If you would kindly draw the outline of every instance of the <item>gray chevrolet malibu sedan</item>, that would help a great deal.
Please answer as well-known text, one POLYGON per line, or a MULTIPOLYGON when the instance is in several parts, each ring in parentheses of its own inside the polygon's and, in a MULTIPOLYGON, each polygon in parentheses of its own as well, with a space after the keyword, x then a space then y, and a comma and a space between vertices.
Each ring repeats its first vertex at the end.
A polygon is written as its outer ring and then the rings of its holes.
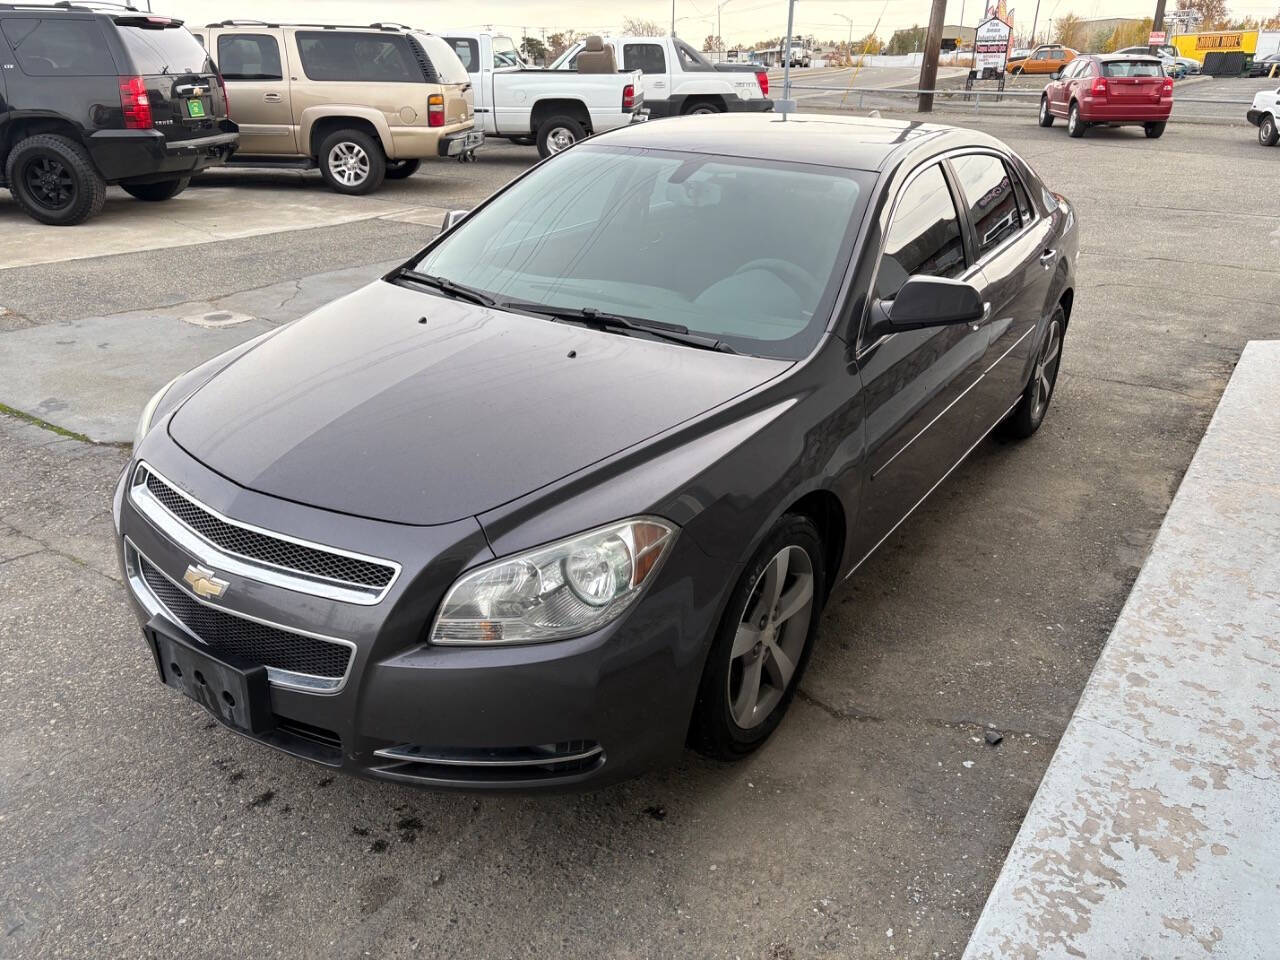
POLYGON ((121 562, 157 676, 238 732, 292 754, 365 776, 441 788, 554 788, 595 785, 639 773, 691 746, 714 758, 735 759, 759 747, 783 718, 812 650, 824 601, 992 430, 1023 438, 1037 431, 1052 396, 1073 302, 1077 233, 1072 208, 1001 142, 976 132, 886 120, 760 115, 670 119, 598 136, 536 166, 448 228, 410 262, 371 285, 178 377, 149 402, 113 502, 121 562))

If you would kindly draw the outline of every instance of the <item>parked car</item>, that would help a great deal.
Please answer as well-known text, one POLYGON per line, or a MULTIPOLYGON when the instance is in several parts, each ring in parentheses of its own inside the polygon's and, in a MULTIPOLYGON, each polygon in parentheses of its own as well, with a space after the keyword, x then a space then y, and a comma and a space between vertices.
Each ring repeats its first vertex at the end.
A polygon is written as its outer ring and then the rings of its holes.
POLYGON ((1040 102, 1039 122, 1041 127, 1051 127, 1057 117, 1066 117, 1069 136, 1080 137, 1093 125, 1142 125, 1148 138, 1162 137, 1173 105, 1174 79, 1165 75, 1160 60, 1149 55, 1083 55, 1072 62, 1058 79, 1051 81, 1045 88, 1040 102))
POLYGON ((1034 435, 1049 407, 1072 312, 1078 244, 1075 212, 1001 142, 980 132, 905 121, 811 115, 796 123, 761 115, 683 118, 629 126, 581 143, 520 175, 383 279, 180 376, 148 403, 112 506, 125 579, 159 677, 245 736, 352 773, 410 784, 470 789, 593 786, 639 773, 691 744, 714 758, 735 759, 759 747, 783 718, 812 651, 827 594, 855 570, 993 429, 1018 439, 1034 435))
POLYGON ((65 226, 81 223, 102 210, 107 184, 118 184, 135 198, 164 202, 182 192, 194 172, 226 161, 237 146, 236 125, 229 119, 226 96, 214 65, 180 20, 141 14, 129 8, 43 7, 0 4, 0 186, 7 186, 20 209, 45 224, 65 226))
POLYGON ((1202 64, 1193 58, 1180 56, 1175 48, 1169 45, 1153 45, 1151 46, 1134 46, 1115 51, 1118 55, 1145 56, 1155 56, 1160 59, 1166 74, 1179 79, 1188 75, 1201 73, 1202 64))
POLYGON ((1010 75, 1033 74, 1057 74, 1069 63, 1080 54, 1075 50, 1058 44, 1039 45, 1026 57, 1022 59, 1009 58, 1006 63, 1006 70, 1010 75))
POLYGON ((1280 115, 1280 90, 1264 90, 1256 93, 1251 106, 1246 115, 1249 122, 1258 127, 1258 141, 1264 146, 1275 146, 1280 137, 1277 127, 1277 119, 1280 115))
POLYGON ((1248 77, 1252 78, 1270 76, 1274 74, 1280 75, 1280 51, 1252 61, 1247 72, 1248 77))
MULTIPOLYGON (((773 101, 769 99, 769 82, 767 68, 758 64, 712 63, 702 54, 679 38, 626 36, 605 38, 605 42, 624 70, 641 70, 645 112, 651 117, 658 118, 684 114, 710 114, 728 112, 761 112, 773 110, 773 101)), ((552 66, 551 70, 574 70, 583 44, 569 48, 552 66)))
POLYGON ((485 32, 452 31, 445 38, 467 70, 473 85, 478 120, 485 133, 523 144, 536 144, 543 158, 564 149, 587 136, 630 124, 640 115, 644 99, 639 73, 633 69, 619 73, 615 62, 602 64, 604 69, 574 75, 526 66, 510 36, 485 32))
POLYGON ((340 193, 357 195, 375 192, 386 179, 404 179, 416 173, 425 158, 470 156, 483 142, 483 133, 475 129, 470 78, 447 43, 437 36, 398 25, 349 26, 272 24, 227 20, 204 27, 200 37, 219 64, 240 124, 241 142, 233 163, 238 166, 318 169, 328 186, 340 193))

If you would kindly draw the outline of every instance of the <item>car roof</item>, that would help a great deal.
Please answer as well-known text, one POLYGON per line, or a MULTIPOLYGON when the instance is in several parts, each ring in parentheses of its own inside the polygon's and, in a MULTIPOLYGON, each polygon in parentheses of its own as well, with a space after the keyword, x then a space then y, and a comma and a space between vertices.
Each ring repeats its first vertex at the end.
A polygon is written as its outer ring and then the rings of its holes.
POLYGON ((1142 61, 1143 60, 1159 64, 1161 62, 1160 58, 1150 54, 1138 54, 1113 53, 1109 54, 1094 54, 1089 57, 1100 62, 1106 62, 1123 61, 1130 62, 1136 60, 1142 61))
POLYGON ((906 120, 811 114, 727 113, 719 115, 679 117, 653 122, 633 124, 592 139, 605 144, 757 159, 810 163, 866 171, 881 171, 901 156, 930 141, 959 146, 969 145, 1008 150, 998 140, 983 133, 938 124, 906 120))

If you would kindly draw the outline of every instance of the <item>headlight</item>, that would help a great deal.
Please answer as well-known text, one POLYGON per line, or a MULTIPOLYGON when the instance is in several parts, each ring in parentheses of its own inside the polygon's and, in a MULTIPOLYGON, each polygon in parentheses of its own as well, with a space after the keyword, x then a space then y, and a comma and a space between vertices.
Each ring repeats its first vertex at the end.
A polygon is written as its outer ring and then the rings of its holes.
POLYGON ((138 447, 150 429, 153 417, 158 406, 168 391, 179 378, 176 377, 170 381, 155 394, 150 399, 144 407, 137 426, 133 443, 134 451, 138 447))
POLYGON ((436 644, 519 644, 565 639, 589 633, 612 621, 634 603, 674 541, 676 528, 666 521, 646 517, 622 521, 482 567, 463 576, 449 590, 432 627, 430 641, 436 644))

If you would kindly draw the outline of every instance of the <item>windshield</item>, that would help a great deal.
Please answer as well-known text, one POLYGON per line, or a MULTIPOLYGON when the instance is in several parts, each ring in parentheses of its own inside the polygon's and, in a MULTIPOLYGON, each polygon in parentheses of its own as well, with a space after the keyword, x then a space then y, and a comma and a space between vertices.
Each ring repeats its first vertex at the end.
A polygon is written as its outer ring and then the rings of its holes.
POLYGON ((209 74, 215 72, 205 49, 192 34, 182 27, 169 27, 161 29, 119 25, 118 32, 138 74, 145 75, 178 74, 209 74))
POLYGON ((821 337, 874 175, 815 165, 739 159, 678 152, 583 145, 538 168, 472 215, 410 266, 415 270, 484 291, 499 300, 522 301, 571 309, 584 307, 683 327, 722 341, 742 353, 796 359, 808 353, 821 337))

